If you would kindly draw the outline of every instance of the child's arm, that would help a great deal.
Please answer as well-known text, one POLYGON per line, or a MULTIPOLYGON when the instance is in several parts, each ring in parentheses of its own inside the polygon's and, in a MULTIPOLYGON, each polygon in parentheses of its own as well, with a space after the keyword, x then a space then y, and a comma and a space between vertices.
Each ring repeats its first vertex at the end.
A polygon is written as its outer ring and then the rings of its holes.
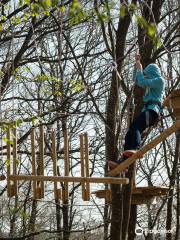
POLYGON ((150 79, 145 79, 143 73, 141 71, 137 70, 136 73, 136 78, 137 82, 136 80, 137 85, 138 85, 142 87, 146 87, 157 88, 163 83, 163 79, 159 77, 154 78, 150 79))

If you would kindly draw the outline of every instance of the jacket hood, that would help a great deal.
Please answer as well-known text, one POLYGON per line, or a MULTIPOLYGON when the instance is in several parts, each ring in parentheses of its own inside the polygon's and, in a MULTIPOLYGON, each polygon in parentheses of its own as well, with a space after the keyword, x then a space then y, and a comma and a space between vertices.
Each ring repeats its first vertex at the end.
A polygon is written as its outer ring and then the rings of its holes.
POLYGON ((161 77, 161 72, 158 66, 156 65, 158 64, 150 64, 144 69, 143 73, 144 72, 145 77, 150 78, 157 77, 161 77))

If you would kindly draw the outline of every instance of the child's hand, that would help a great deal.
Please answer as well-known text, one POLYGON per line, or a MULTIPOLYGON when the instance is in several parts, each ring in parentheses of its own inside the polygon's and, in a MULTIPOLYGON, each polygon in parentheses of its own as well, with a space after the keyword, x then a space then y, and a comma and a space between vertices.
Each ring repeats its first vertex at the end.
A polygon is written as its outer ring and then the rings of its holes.
POLYGON ((137 53, 135 56, 135 60, 136 62, 141 60, 141 58, 140 54, 137 53))
POLYGON ((137 61, 136 62, 136 69, 140 70, 142 73, 142 65, 140 61, 141 60, 137 61))

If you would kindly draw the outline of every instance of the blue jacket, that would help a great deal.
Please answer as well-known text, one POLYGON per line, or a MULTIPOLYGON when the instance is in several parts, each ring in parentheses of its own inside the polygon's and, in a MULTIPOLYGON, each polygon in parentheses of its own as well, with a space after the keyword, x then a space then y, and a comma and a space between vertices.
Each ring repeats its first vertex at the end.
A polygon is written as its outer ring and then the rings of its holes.
MULTIPOLYGON (((165 82, 161 75, 161 73, 159 67, 155 64, 150 64, 144 69, 143 73, 139 70, 137 68, 136 73, 136 84, 140 86, 141 87, 145 88, 145 94, 143 98, 144 103, 148 102, 149 101, 155 101, 161 103, 162 103, 163 94, 164 92, 164 88, 165 82)), ((151 109, 158 113, 158 115, 161 111, 161 108, 156 104, 150 104, 152 105, 148 105, 147 109, 151 109)), ((145 111, 145 107, 141 110, 144 111, 145 111)))

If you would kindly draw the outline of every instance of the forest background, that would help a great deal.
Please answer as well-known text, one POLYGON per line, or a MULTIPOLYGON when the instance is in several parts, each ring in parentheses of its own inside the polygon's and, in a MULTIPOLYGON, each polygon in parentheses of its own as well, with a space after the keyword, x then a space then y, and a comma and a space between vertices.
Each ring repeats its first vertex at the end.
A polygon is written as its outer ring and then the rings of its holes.
MULTIPOLYGON (((125 134, 127 130, 130 118, 130 109, 134 108, 134 118, 139 113, 142 105, 143 89, 135 86, 132 77, 135 53, 139 50, 143 67, 152 62, 156 62, 160 66, 162 74, 166 82, 164 98, 173 90, 180 87, 179 68, 179 47, 180 39, 179 30, 180 20, 178 12, 179 1, 163 0, 132 1, 122 0, 61 0, 1 0, 0 5, 0 68, 1 90, 0 112, 1 124, 1 173, 5 174, 8 163, 5 146, 7 142, 6 135, 6 130, 7 123, 16 121, 18 128, 18 156, 17 160, 18 174, 31 174, 31 159, 30 128, 44 124, 46 140, 45 147, 45 163, 47 175, 52 175, 52 161, 50 155, 50 129, 56 129, 58 165, 63 176, 64 137, 63 133, 68 128, 70 145, 70 174, 76 176, 80 174, 79 133, 88 132, 89 142, 90 176, 105 176, 108 170, 106 161, 116 159, 123 148, 125 134), (132 104, 132 89, 134 100, 132 104)), ((49 183, 45 184, 46 193, 45 198, 40 200, 32 199, 31 182, 20 182, 18 197, 8 198, 6 192, 6 180, 0 183, 0 239, 109 239, 114 240, 135 239, 135 228, 140 227, 144 229, 141 239, 179 239, 179 219, 180 207, 179 178, 180 174, 178 166, 180 142, 180 136, 177 132, 150 151, 137 165, 136 186, 169 186, 168 196, 159 199, 155 205, 144 205, 131 207, 129 187, 124 191, 124 206, 120 200, 122 196, 120 187, 116 186, 112 189, 113 199, 112 205, 103 200, 96 199, 92 194, 90 202, 82 202, 81 197, 81 184, 70 184, 69 202, 53 201, 53 185, 49 183), (166 234, 160 232, 155 235, 146 231, 150 229, 168 230, 166 234)), ((174 120, 171 111, 165 110, 165 117, 163 121, 163 128, 171 126, 174 120)), ((159 128, 154 128, 152 131, 144 134, 143 145, 159 134, 159 128)), ((104 184, 93 185, 91 190, 104 189, 104 184)), ((133 178, 133 166, 129 170, 128 176, 131 182, 133 178)), ((38 143, 36 148, 37 160, 39 155, 38 143)), ((37 142, 40 137, 37 130, 36 137, 37 142)))

